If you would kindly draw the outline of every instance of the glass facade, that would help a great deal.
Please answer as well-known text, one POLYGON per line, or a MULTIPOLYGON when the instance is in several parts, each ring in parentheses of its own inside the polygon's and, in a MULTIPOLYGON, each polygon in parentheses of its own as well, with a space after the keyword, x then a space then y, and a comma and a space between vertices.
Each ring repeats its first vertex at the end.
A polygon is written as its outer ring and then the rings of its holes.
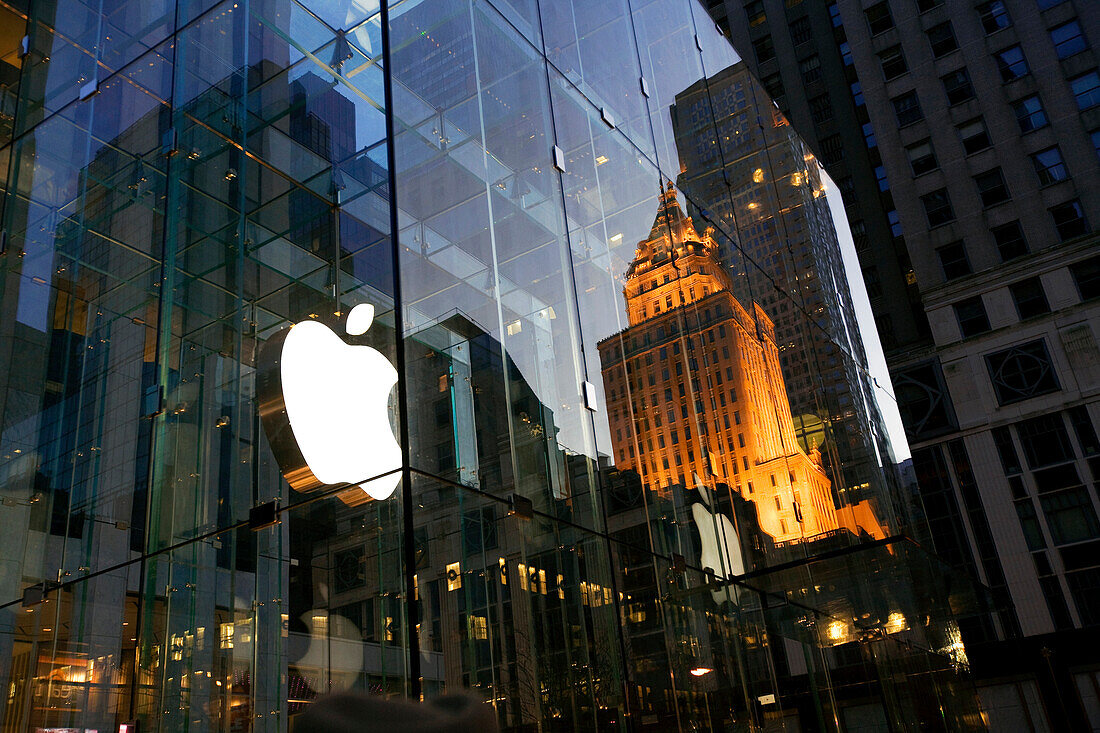
POLYGON ((0 527, 0 731, 109 731, 131 721, 153 731, 284 730, 318 695, 345 688, 420 699, 467 688, 493 706, 503 730, 982 730, 955 618, 982 598, 923 548, 926 522, 894 460, 909 450, 886 429, 883 389, 867 366, 882 356, 867 311, 839 196, 814 158, 695 0, 144 0, 0 0, 0 527))

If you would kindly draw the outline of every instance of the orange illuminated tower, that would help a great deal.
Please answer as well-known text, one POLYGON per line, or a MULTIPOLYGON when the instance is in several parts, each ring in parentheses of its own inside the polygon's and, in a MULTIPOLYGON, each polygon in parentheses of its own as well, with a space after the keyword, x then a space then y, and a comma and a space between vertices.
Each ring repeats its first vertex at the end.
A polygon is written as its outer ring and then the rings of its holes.
POLYGON ((700 235, 682 211, 671 181, 661 193, 658 211, 648 238, 639 243, 624 286, 629 327, 599 343, 615 462, 622 470, 636 470, 651 489, 664 493, 676 484, 692 488, 695 474, 708 484, 723 483, 757 506, 761 529, 780 542, 808 538, 838 529, 838 517, 817 452, 807 456, 797 441, 781 371, 772 321, 755 302, 750 313, 733 295, 731 278, 716 258, 717 244, 709 228, 700 235))

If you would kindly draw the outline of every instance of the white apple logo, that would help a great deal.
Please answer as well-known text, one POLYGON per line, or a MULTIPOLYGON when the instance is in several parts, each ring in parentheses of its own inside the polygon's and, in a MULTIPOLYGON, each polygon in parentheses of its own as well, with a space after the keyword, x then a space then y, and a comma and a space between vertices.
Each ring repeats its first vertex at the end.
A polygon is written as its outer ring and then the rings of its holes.
MULTIPOLYGON (((691 506, 692 516, 700 536, 701 549, 700 556, 700 567, 712 569, 718 578, 727 579, 744 573, 744 564, 737 532, 729 518, 722 514, 711 511, 712 504, 709 489, 703 484, 698 475, 694 474, 696 487, 705 504, 696 503, 691 506)), ((737 601, 740 589, 731 585, 723 589, 713 591, 712 596, 716 604, 720 605, 727 600, 737 601)))
MULTIPOLYGON (((387 358, 371 346, 347 344, 327 326, 315 321, 302 321, 267 344, 268 365, 260 376, 261 414, 269 440, 290 485, 299 491, 312 491, 326 484, 357 483, 371 497, 380 501, 392 495, 400 481, 401 451, 390 425, 387 399, 399 375, 387 358), (362 479, 389 472, 394 472, 367 482, 362 479), (290 440, 284 429, 288 422, 294 440, 290 440), (272 379, 277 369, 278 385, 272 379)), ((352 337, 366 333, 374 319, 374 305, 360 303, 350 311, 344 329, 352 337)))

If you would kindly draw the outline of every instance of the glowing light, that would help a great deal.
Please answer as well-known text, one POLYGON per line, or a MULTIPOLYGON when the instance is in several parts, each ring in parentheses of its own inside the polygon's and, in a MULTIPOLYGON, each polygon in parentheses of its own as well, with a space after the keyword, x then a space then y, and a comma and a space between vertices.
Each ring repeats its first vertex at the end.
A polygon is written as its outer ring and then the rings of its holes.
MULTIPOLYGON (((400 449, 389 423, 388 398, 397 377, 396 370, 384 355, 371 347, 348 345, 324 324, 305 320, 295 325, 286 337, 281 356, 281 379, 286 412, 299 448, 310 470, 319 481, 327 484, 356 483, 365 478, 400 468, 400 449)), ((373 321, 373 305, 361 304, 354 307, 347 319, 346 331, 353 336, 365 333, 373 321)), ((401 475, 394 473, 359 485, 372 497, 379 500, 386 499, 396 490, 401 475)))
POLYGON ((891 612, 884 627, 887 633, 896 633, 904 630, 908 628, 907 622, 903 614, 899 612, 891 612))
POLYGON ((846 634, 846 625, 841 621, 837 620, 830 623, 827 628, 827 634, 829 639, 833 641, 838 641, 844 638, 846 634))
POLYGON ((609 242, 616 244, 622 241, 623 236, 622 233, 618 233, 613 235, 609 238, 609 242))
POLYGON ((595 160, 597 166, 602 165, 610 160, 605 156, 600 154, 595 160))
POLYGON ((764 172, 760 167, 754 170, 752 175, 752 179, 754 183, 762 183, 764 179, 764 172))
POLYGON ((701 677, 713 672, 713 668, 704 667, 700 667, 691 668, 690 674, 697 677, 701 677))

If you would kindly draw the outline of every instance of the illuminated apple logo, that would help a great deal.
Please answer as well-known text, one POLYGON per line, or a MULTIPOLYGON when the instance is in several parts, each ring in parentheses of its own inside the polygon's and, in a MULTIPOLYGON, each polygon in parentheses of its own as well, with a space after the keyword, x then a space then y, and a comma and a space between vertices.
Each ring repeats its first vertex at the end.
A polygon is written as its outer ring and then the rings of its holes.
MULTIPOLYGON (((400 479, 401 451, 389 422, 389 395, 398 378, 397 371, 385 356, 370 346, 348 344, 329 327, 317 321, 303 321, 275 335, 261 349, 258 382, 261 420, 281 470, 292 488, 307 493, 327 485, 358 484, 368 496, 382 501, 393 494, 400 479)), ((344 329, 350 337, 366 333, 374 319, 374 305, 360 303, 349 312, 344 329)), ((362 503, 342 496, 348 503, 362 503)))
MULTIPOLYGON (((696 488, 706 505, 695 502, 691 507, 693 519, 700 536, 700 567, 712 569, 718 578, 727 579, 744 573, 744 567, 738 535, 730 519, 721 513, 713 512, 710 491, 695 474, 696 488)), ((716 604, 720 605, 727 600, 737 600, 740 589, 728 585, 727 589, 714 590, 712 596, 716 604)))

